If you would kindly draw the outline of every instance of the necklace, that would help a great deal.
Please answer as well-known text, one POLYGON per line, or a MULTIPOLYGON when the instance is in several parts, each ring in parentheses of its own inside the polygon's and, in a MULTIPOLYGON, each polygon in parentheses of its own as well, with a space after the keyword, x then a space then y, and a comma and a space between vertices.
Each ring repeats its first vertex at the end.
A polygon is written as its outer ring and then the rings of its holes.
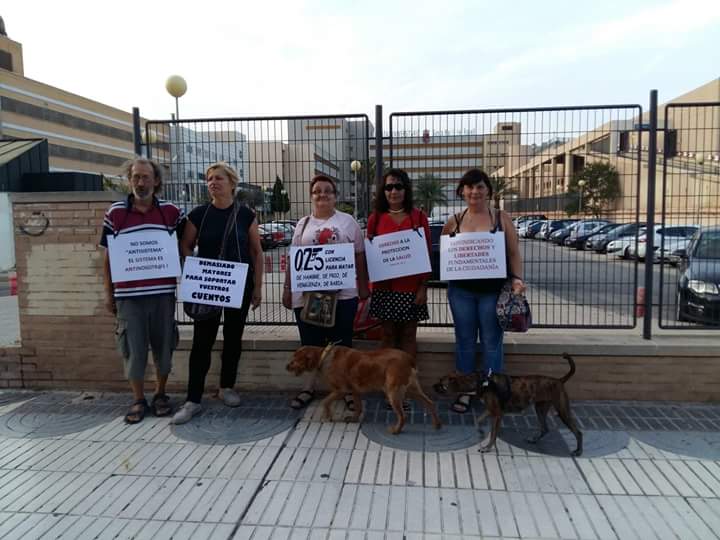
POLYGON ((390 208, 388 209, 389 213, 394 214, 399 214, 405 212, 404 208, 402 208, 398 210, 394 210, 390 208))

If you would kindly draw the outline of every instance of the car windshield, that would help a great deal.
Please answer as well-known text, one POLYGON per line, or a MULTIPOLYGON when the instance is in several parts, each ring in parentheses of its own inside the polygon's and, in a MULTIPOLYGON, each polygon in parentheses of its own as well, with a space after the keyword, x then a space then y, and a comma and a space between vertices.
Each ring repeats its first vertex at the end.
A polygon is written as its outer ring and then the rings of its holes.
POLYGON ((705 233, 699 238, 694 254, 695 257, 701 259, 720 259, 720 231, 717 232, 705 233))

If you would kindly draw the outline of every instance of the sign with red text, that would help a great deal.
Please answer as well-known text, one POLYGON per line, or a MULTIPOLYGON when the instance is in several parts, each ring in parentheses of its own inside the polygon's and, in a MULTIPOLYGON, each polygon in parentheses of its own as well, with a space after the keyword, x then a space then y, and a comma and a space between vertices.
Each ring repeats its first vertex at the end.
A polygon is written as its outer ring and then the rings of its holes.
POLYGON ((440 274, 441 280, 489 279, 507 278, 505 242, 504 233, 478 232, 460 233, 453 236, 445 235, 441 236, 440 249, 440 274))
POLYGON ((238 308, 242 306, 248 270, 248 264, 244 263, 194 257, 187 257, 183 266, 182 277, 178 293, 179 300, 201 304, 238 308))
POLYGON ((376 236, 371 240, 365 238, 365 248, 370 282, 377 282, 407 276, 427 273, 431 273, 431 268, 427 242, 422 228, 415 230, 407 230, 376 236))
POLYGON ((170 234, 163 230, 145 230, 127 233, 122 233, 116 236, 108 235, 107 240, 112 282, 124 282, 172 277, 177 277, 181 274, 177 236, 174 232, 170 234))
POLYGON ((291 246, 290 251, 291 279, 291 292, 297 292, 331 290, 352 289, 356 287, 355 248, 353 243, 343 243, 306 246, 291 246))

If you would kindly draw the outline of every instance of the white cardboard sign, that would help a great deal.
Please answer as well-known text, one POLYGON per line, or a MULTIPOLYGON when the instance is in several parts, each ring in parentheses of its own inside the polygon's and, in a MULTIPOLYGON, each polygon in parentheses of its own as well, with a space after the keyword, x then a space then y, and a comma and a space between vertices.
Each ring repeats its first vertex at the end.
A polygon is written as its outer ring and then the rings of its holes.
POLYGON ((365 239, 365 248, 370 282, 377 282, 395 278, 431 272, 431 267, 427 243, 423 228, 415 230, 405 230, 374 237, 372 241, 365 239))
POLYGON ((248 270, 248 264, 243 263, 193 257, 187 257, 184 264, 178 297, 182 301, 233 308, 238 308, 242 307, 245 286, 248 270))
POLYGON ((351 289, 356 287, 355 248, 353 243, 344 243, 308 246, 291 246, 290 251, 291 279, 291 288, 292 292, 351 289))
POLYGON ((440 266, 441 280, 480 279, 507 278, 505 240, 504 232, 499 231, 495 233, 483 232, 460 233, 453 236, 445 235, 441 236, 440 253, 440 266))
POLYGON ((178 277, 181 273, 177 238, 175 233, 170 234, 163 230, 145 230, 127 233, 122 233, 116 236, 108 235, 107 237, 112 283, 172 277, 178 277))

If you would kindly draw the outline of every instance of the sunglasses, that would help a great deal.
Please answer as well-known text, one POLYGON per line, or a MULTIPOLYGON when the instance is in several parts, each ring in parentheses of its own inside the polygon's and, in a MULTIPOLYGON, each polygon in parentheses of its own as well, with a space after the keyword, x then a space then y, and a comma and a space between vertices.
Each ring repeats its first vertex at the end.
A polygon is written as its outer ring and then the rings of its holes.
POLYGON ((403 184, 399 183, 396 183, 392 184, 388 184, 384 185, 384 191, 388 192, 388 193, 392 191, 392 190, 403 191, 405 188, 403 184))

